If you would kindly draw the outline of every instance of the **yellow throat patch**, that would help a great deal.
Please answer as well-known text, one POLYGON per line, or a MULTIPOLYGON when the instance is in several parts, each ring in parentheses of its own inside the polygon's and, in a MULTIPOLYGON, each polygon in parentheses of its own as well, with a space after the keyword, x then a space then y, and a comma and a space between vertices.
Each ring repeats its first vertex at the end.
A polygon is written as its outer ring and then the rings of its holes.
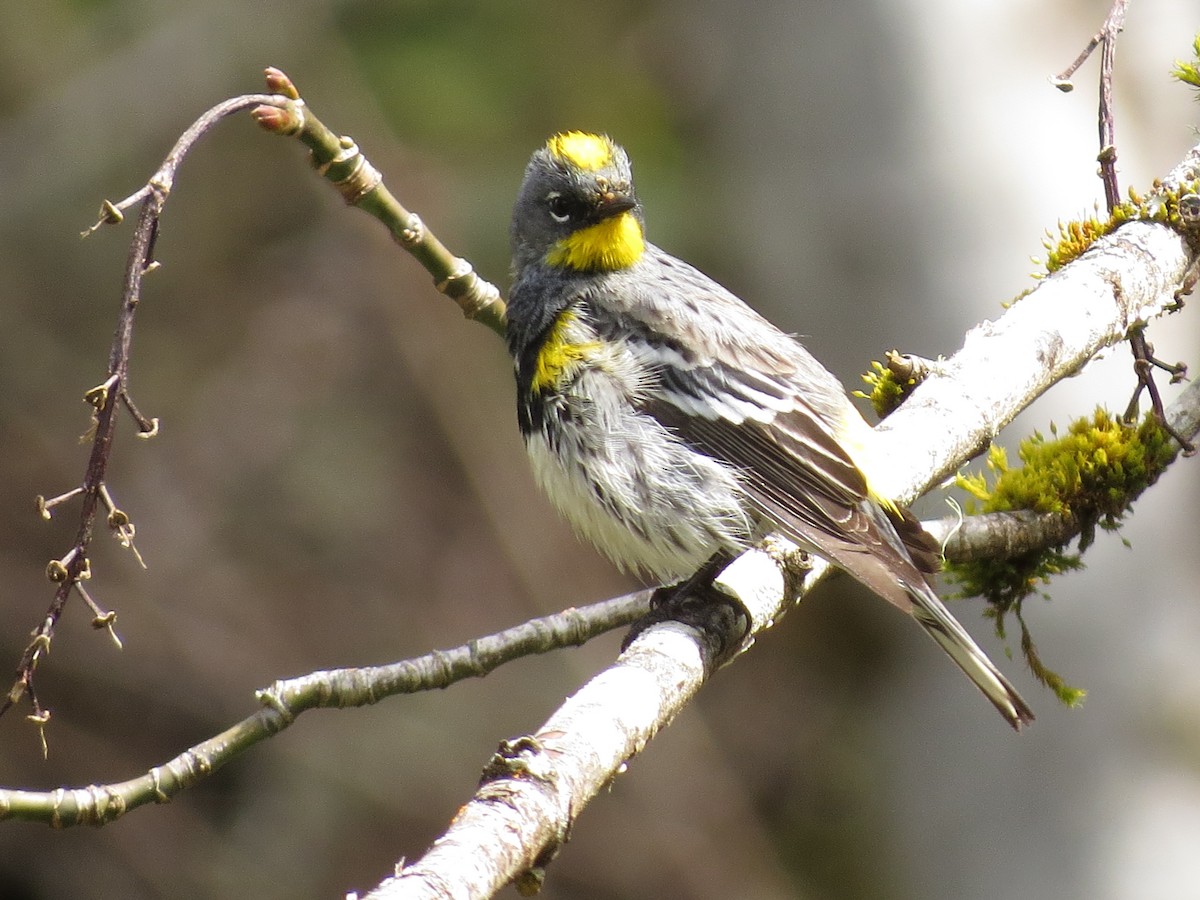
POLYGON ((564 267, 580 271, 611 271, 627 268, 637 262, 645 252, 645 243, 641 223, 628 211, 576 231, 556 242, 546 254, 545 262, 552 267, 564 267))
POLYGON ((608 139, 598 135, 576 131, 557 134, 549 139, 546 146, 551 155, 569 164, 585 171, 596 171, 611 163, 613 158, 612 145, 608 139))

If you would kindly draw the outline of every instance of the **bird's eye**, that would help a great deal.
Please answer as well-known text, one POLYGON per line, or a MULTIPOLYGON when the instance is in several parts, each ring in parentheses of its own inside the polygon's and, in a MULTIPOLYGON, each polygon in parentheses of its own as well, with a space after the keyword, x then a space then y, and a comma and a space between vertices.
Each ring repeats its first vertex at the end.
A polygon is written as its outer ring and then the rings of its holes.
POLYGON ((547 195, 546 201, 548 209, 551 216, 555 221, 561 224, 567 222, 571 217, 571 205, 568 199, 557 192, 552 192, 547 195))

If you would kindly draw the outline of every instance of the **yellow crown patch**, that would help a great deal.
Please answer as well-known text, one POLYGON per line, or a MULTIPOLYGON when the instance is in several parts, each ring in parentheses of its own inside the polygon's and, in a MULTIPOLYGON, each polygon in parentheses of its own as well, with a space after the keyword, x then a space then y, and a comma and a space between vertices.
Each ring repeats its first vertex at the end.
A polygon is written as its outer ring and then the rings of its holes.
POLYGON ((557 134, 549 139, 546 146, 551 155, 585 171, 596 171, 610 164, 613 158, 613 151, 611 142, 607 137, 576 131, 557 134))

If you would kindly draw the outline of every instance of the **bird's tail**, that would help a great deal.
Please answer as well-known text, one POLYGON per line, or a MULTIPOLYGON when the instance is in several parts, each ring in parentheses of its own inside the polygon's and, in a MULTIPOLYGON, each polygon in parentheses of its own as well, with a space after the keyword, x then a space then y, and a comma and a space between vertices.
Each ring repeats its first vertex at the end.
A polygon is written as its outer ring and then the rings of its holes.
POLYGON ((920 585, 907 585, 913 603, 911 614, 1016 730, 1034 720, 1034 714, 1010 683, 958 622, 928 585, 922 581, 920 585))

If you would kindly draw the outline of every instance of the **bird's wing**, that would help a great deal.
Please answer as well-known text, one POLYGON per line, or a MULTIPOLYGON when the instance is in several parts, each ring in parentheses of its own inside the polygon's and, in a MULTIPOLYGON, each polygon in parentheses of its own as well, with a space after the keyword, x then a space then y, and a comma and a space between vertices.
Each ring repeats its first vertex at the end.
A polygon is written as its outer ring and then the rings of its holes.
POLYGON ((921 570, 936 568, 928 537, 913 518, 870 502, 869 483, 855 461, 853 445, 867 428, 839 382, 801 346, 716 283, 684 263, 659 254, 653 279, 639 278, 616 294, 637 299, 618 311, 623 320, 612 334, 635 332, 642 365, 651 373, 638 404, 691 446, 739 470, 747 493, 761 514, 804 547, 825 556, 907 611, 912 605, 907 591, 925 584, 921 570))
POLYGON ((605 298, 615 321, 594 323, 609 340, 622 340, 633 331, 638 338, 627 342, 645 376, 635 402, 692 447, 739 470, 747 495, 763 516, 800 545, 828 559, 905 612, 911 613, 1016 729, 1033 720, 1033 713, 1005 678, 942 604, 923 573, 937 570, 938 546, 908 511, 874 498, 854 456, 866 426, 834 377, 794 341, 703 274, 651 247, 651 278, 642 271, 605 298))

